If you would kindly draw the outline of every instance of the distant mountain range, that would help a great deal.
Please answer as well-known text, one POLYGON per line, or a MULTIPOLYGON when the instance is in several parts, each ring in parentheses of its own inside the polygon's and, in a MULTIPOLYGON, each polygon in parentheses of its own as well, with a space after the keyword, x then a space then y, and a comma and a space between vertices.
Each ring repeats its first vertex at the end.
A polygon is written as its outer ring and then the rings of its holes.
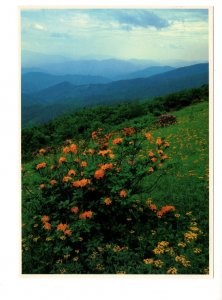
POLYGON ((26 93, 30 93, 39 91, 47 88, 51 86, 59 84, 66 81, 74 85, 92 84, 97 83, 107 83, 111 81, 110 79, 101 76, 79 75, 54 75, 41 72, 30 72, 22 75, 22 92, 26 93))
POLYGON ((124 75, 117 77, 116 76, 116 80, 123 80, 139 78, 146 78, 159 74, 164 73, 168 71, 174 70, 176 68, 169 66, 152 66, 141 70, 124 75))
MULTIPOLYGON (((163 71, 165 67, 158 69, 164 72, 147 78, 141 78, 121 80, 105 83, 91 83, 80 85, 74 85, 67 80, 34 93, 22 93, 22 118, 23 126, 27 126, 45 122, 60 114, 76 108, 87 107, 97 105, 101 105, 112 104, 124 101, 130 101, 148 99, 174 92, 187 88, 197 87, 208 82, 208 64, 204 63, 175 69, 165 72, 163 71)), ((151 69, 147 68, 130 75, 128 76, 149 76, 151 69)), ((109 80, 106 78, 96 77, 102 80, 109 80)), ((46 77, 53 81, 55 77, 46 77)), ((158 71, 154 67, 151 72, 158 71)), ((72 76, 67 78, 73 78, 72 76)))

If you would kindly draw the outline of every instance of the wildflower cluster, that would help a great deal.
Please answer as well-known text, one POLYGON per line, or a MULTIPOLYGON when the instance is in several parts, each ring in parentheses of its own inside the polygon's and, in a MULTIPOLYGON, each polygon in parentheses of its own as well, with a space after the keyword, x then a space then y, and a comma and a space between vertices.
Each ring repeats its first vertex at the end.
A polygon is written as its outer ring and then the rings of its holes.
POLYGON ((196 257, 202 253, 196 243, 201 233, 198 229, 197 224, 182 222, 180 226, 184 229, 179 239, 174 240, 177 230, 177 225, 180 220, 177 209, 168 202, 166 206, 161 206, 148 200, 150 187, 149 180, 155 174, 164 174, 164 166, 167 166, 168 156, 166 152, 171 145, 161 137, 154 138, 150 132, 139 134, 135 128, 127 127, 118 132, 104 133, 101 128, 92 133, 92 138, 87 145, 85 141, 79 143, 67 142, 58 153, 41 157, 46 153, 40 149, 41 156, 38 156, 30 171, 33 176, 29 175, 23 179, 25 187, 24 192, 24 218, 23 235, 25 240, 23 250, 23 271, 29 273, 136 273, 160 273, 177 274, 192 265, 191 258, 184 257, 182 252, 185 247, 193 247, 191 253, 196 257), (170 265, 166 263, 165 256, 170 258, 170 265), (162 240, 156 239, 162 236, 162 240))

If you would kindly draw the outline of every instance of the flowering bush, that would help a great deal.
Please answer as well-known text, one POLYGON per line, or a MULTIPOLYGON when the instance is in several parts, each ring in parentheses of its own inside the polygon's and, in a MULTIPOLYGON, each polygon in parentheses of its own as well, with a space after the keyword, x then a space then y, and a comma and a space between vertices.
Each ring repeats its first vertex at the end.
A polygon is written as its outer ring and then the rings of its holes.
POLYGON ((201 250, 198 245, 202 234, 191 212, 182 217, 171 204, 160 207, 149 199, 149 186, 144 185, 144 179, 157 173, 164 174, 167 164, 169 143, 160 137, 155 140, 150 132, 142 135, 133 128, 125 128, 120 132, 104 134, 102 129, 93 132, 91 140, 86 144, 85 140, 76 145, 70 141, 57 155, 41 150, 31 170, 23 171, 23 273, 69 273, 84 274, 102 273, 106 274, 119 273, 143 274, 158 273, 164 274, 193 273, 196 266, 192 266, 192 259, 198 255, 199 259, 194 260, 203 270, 203 260, 201 256, 201 250))

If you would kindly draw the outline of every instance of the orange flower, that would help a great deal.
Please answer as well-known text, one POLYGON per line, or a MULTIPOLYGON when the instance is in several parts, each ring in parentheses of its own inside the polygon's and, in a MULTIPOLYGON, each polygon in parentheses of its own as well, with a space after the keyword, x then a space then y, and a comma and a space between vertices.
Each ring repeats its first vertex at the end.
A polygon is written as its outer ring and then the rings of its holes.
POLYGON ((64 232, 64 234, 70 236, 72 233, 73 232, 69 229, 66 229, 64 232))
POLYGON ((146 133, 145 135, 148 140, 151 140, 152 138, 152 137, 151 133, 146 133))
POLYGON ((112 153, 110 153, 109 156, 111 159, 115 158, 115 155, 112 153))
POLYGON ((91 212, 93 211, 86 211, 78 216, 80 217, 78 218, 82 219, 91 218, 93 213, 91 212))
POLYGON ((94 149, 89 149, 88 152, 90 155, 93 155, 95 151, 94 149))
POLYGON ((41 218, 41 220, 44 224, 45 223, 49 221, 49 216, 45 215, 41 218))
POLYGON ((94 131, 92 133, 92 139, 95 139, 97 137, 97 133, 98 132, 94 131))
POLYGON ((150 174, 154 172, 154 169, 151 167, 149 167, 148 172, 150 174))
POLYGON ((94 177, 97 179, 102 179, 105 175, 105 174, 104 170, 100 169, 98 170, 96 170, 94 174, 94 177))
POLYGON ((71 212, 73 212, 75 214, 77 214, 79 210, 79 208, 77 207, 73 207, 71 208, 71 212))
POLYGON ((154 204, 150 204, 149 208, 153 211, 156 211, 157 210, 157 206, 154 204))
POLYGON ((157 151, 159 155, 162 155, 163 154, 163 150, 159 150, 157 151))
POLYGON ((107 164, 100 165, 101 169, 105 171, 105 170, 110 169, 114 168, 113 167, 113 164, 111 163, 107 164))
POLYGON ((41 154, 45 154, 46 152, 46 150, 42 148, 42 149, 39 150, 40 155, 41 154))
POLYGON ((43 163, 39 163, 36 167, 36 170, 38 170, 46 167, 46 162, 41 162, 43 163))
POLYGON ((159 136, 156 141, 157 146, 158 145, 161 145, 163 143, 161 138, 159 136))
POLYGON ((68 147, 64 147, 63 149, 63 153, 67 154, 68 153, 70 152, 70 148, 68 147))
POLYGON ((60 157, 59 162, 59 164, 61 164, 68 161, 66 159, 65 157, 60 157))
POLYGON ((75 154, 77 154, 77 149, 78 151, 77 146, 78 145, 72 144, 71 144, 70 149, 71 152, 75 154))
POLYGON ((152 159, 151 157, 151 160, 154 164, 157 160, 157 158, 153 157, 152 159))
POLYGON ((60 231, 65 231, 68 227, 68 225, 67 224, 63 224, 61 223, 57 225, 57 230, 60 231))
POLYGON ((53 179, 53 180, 50 181, 51 186, 52 185, 54 185, 58 182, 57 181, 53 179))
POLYGON ((135 132, 135 130, 131 127, 127 127, 129 128, 124 128, 123 131, 124 135, 127 136, 132 136, 135 132))
POLYGON ((73 177, 68 176, 64 176, 63 178, 63 182, 67 183, 68 182, 73 179, 71 178, 73 177))
POLYGON ((83 187, 90 183, 91 181, 88 179, 83 179, 81 180, 80 180, 73 182, 73 186, 76 187, 83 187))
POLYGON ((81 167, 87 167, 87 162, 86 161, 82 161, 81 163, 81 167))
POLYGON ((161 218, 162 216, 168 212, 173 211, 175 211, 176 210, 174 206, 166 205, 168 206, 163 206, 160 211, 157 212, 157 216, 161 218))
POLYGON ((148 155, 150 156, 148 157, 153 157, 154 155, 155 154, 151 151, 149 151, 148 155))
POLYGON ((119 144, 123 142, 123 139, 121 138, 115 138, 112 142, 113 145, 119 144))
POLYGON ((170 143, 169 142, 165 142, 164 145, 165 149, 166 148, 170 146, 170 143))
POLYGON ((69 169, 68 176, 73 175, 75 176, 76 175, 76 171, 72 169, 70 171, 69 169))
POLYGON ((161 160, 164 160, 168 158, 168 156, 167 155, 163 155, 161 158, 161 160))
POLYGON ((40 184, 39 187, 40 189, 44 189, 45 188, 45 184, 40 184))
POLYGON ((47 222, 45 223, 44 224, 44 229, 49 230, 51 230, 51 224, 47 222))
POLYGON ((106 205, 110 205, 112 202, 110 198, 105 198, 104 202, 106 205))
POLYGON ((91 212, 93 211, 87 211, 86 212, 85 211, 87 218, 91 218, 93 213, 91 212))
POLYGON ((98 155, 102 155, 103 156, 111 154, 113 152, 109 149, 105 150, 100 150, 98 153, 98 155))
POLYGON ((119 194, 121 196, 119 197, 125 198, 127 196, 127 192, 125 190, 121 190, 119 194))

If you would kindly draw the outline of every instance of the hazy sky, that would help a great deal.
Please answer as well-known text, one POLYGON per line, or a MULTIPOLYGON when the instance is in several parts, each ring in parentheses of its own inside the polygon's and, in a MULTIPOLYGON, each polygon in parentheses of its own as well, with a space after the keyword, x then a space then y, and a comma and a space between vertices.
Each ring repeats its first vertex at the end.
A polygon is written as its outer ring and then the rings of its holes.
POLYGON ((115 9, 74 10, 76 9, 53 10, 22 10, 21 15, 22 49, 47 54, 51 54, 67 56, 71 58, 94 58, 101 59, 105 58, 138 59, 167 60, 173 59, 192 60, 208 60, 208 10, 204 9, 115 9))

